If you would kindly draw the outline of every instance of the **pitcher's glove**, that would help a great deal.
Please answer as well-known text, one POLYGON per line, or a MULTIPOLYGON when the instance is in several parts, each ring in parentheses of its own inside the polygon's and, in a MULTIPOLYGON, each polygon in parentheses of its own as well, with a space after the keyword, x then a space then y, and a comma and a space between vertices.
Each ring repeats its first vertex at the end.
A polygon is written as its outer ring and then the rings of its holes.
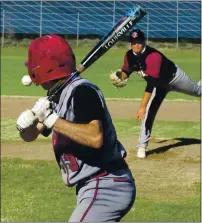
POLYGON ((43 97, 45 98, 41 98, 37 101, 32 109, 32 111, 35 115, 38 118, 39 122, 43 123, 48 129, 52 128, 56 121, 59 117, 58 116, 53 110, 51 107, 51 103, 48 99, 47 97, 43 97))
POLYGON ((110 75, 110 79, 113 85, 117 87, 117 88, 121 88, 125 86, 126 86, 126 84, 128 80, 128 78, 123 80, 122 81, 121 75, 122 71, 118 71, 116 72, 112 72, 110 75))

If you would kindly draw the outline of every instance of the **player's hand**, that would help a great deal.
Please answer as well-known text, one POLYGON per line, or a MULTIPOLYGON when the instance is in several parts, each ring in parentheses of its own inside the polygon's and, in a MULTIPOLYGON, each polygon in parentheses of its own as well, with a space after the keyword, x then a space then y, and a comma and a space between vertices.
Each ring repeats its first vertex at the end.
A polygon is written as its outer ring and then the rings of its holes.
POLYGON ((31 109, 32 111, 38 119, 39 121, 39 122, 43 123, 46 118, 48 117, 51 112, 49 108, 50 108, 51 104, 51 103, 48 99, 47 97, 42 97, 44 98, 41 98, 37 101, 32 109, 31 109))
POLYGON ((137 113, 136 118, 139 120, 144 120, 146 111, 146 107, 140 107, 137 113))
POLYGON ((37 101, 32 109, 32 111, 36 116, 38 118, 39 122, 42 122, 48 129, 52 128, 54 124, 58 118, 58 115, 49 107, 51 107, 51 103, 48 99, 47 97, 42 97, 44 98, 41 98, 37 101))
POLYGON ((139 70, 141 71, 137 71, 137 74, 141 77, 143 78, 149 75, 145 74, 143 70, 139 70))
POLYGON ((59 117, 52 109, 49 109, 49 113, 50 112, 48 116, 46 118, 43 123, 48 129, 51 129, 59 117))
POLYGON ((121 79, 121 71, 116 71, 118 72, 114 72, 110 74, 110 80, 114 86, 118 87, 116 88, 121 88, 125 86, 126 86, 126 85, 128 78, 126 79, 121 79))
POLYGON ((36 122, 37 124, 37 118, 33 113, 31 110, 27 110, 23 112, 22 112, 18 118, 17 121, 16 126, 18 130, 18 131, 23 132, 31 126, 35 124, 36 122))

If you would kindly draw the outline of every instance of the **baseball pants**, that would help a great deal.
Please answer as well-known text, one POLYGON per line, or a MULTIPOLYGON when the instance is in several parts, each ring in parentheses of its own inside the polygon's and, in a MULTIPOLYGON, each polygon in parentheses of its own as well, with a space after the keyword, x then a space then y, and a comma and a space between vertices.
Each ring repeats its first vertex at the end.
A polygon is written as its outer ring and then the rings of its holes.
POLYGON ((111 178, 99 177, 87 182, 83 186, 77 187, 77 202, 76 207, 69 220, 69 222, 118 222, 121 218, 125 216, 131 208, 135 200, 136 192, 134 180, 131 178, 111 178))
POLYGON ((153 92, 149 102, 147 106, 146 115, 145 113, 145 118, 142 122, 141 129, 141 133, 139 137, 138 146, 139 147, 146 148, 148 144, 150 138, 154 120, 155 120, 156 115, 161 104, 166 96, 168 92, 173 91, 181 92, 182 93, 197 97, 201 97, 201 82, 200 80, 197 84, 187 76, 185 72, 176 65, 177 69, 177 71, 174 77, 170 82, 167 87, 163 88, 155 88, 153 92))

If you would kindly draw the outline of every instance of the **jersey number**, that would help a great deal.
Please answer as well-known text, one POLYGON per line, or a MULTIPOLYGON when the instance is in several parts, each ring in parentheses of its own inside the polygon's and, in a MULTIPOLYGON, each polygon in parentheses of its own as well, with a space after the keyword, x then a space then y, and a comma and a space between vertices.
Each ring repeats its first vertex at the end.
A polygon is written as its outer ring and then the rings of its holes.
POLYGON ((78 164, 76 160, 75 156, 74 156, 71 154, 64 154, 64 158, 66 162, 67 160, 70 169, 71 169, 72 172, 74 172, 78 170, 79 168, 78 164))

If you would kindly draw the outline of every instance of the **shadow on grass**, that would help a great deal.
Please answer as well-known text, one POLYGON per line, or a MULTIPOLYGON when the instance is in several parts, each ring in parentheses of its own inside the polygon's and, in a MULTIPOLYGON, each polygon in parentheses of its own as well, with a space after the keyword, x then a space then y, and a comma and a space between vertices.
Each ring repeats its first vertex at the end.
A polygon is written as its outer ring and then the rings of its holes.
MULTIPOLYGON (((196 144, 201 144, 201 140, 200 139, 190 138, 176 138, 172 139, 173 140, 177 140, 180 142, 175 142, 175 143, 163 146, 156 149, 151 150, 147 152, 147 155, 155 154, 164 153, 170 149, 172 148, 172 149, 177 147, 196 144)), ((159 143, 163 143, 169 141, 171 140, 168 140, 163 140, 158 142, 159 143)))

